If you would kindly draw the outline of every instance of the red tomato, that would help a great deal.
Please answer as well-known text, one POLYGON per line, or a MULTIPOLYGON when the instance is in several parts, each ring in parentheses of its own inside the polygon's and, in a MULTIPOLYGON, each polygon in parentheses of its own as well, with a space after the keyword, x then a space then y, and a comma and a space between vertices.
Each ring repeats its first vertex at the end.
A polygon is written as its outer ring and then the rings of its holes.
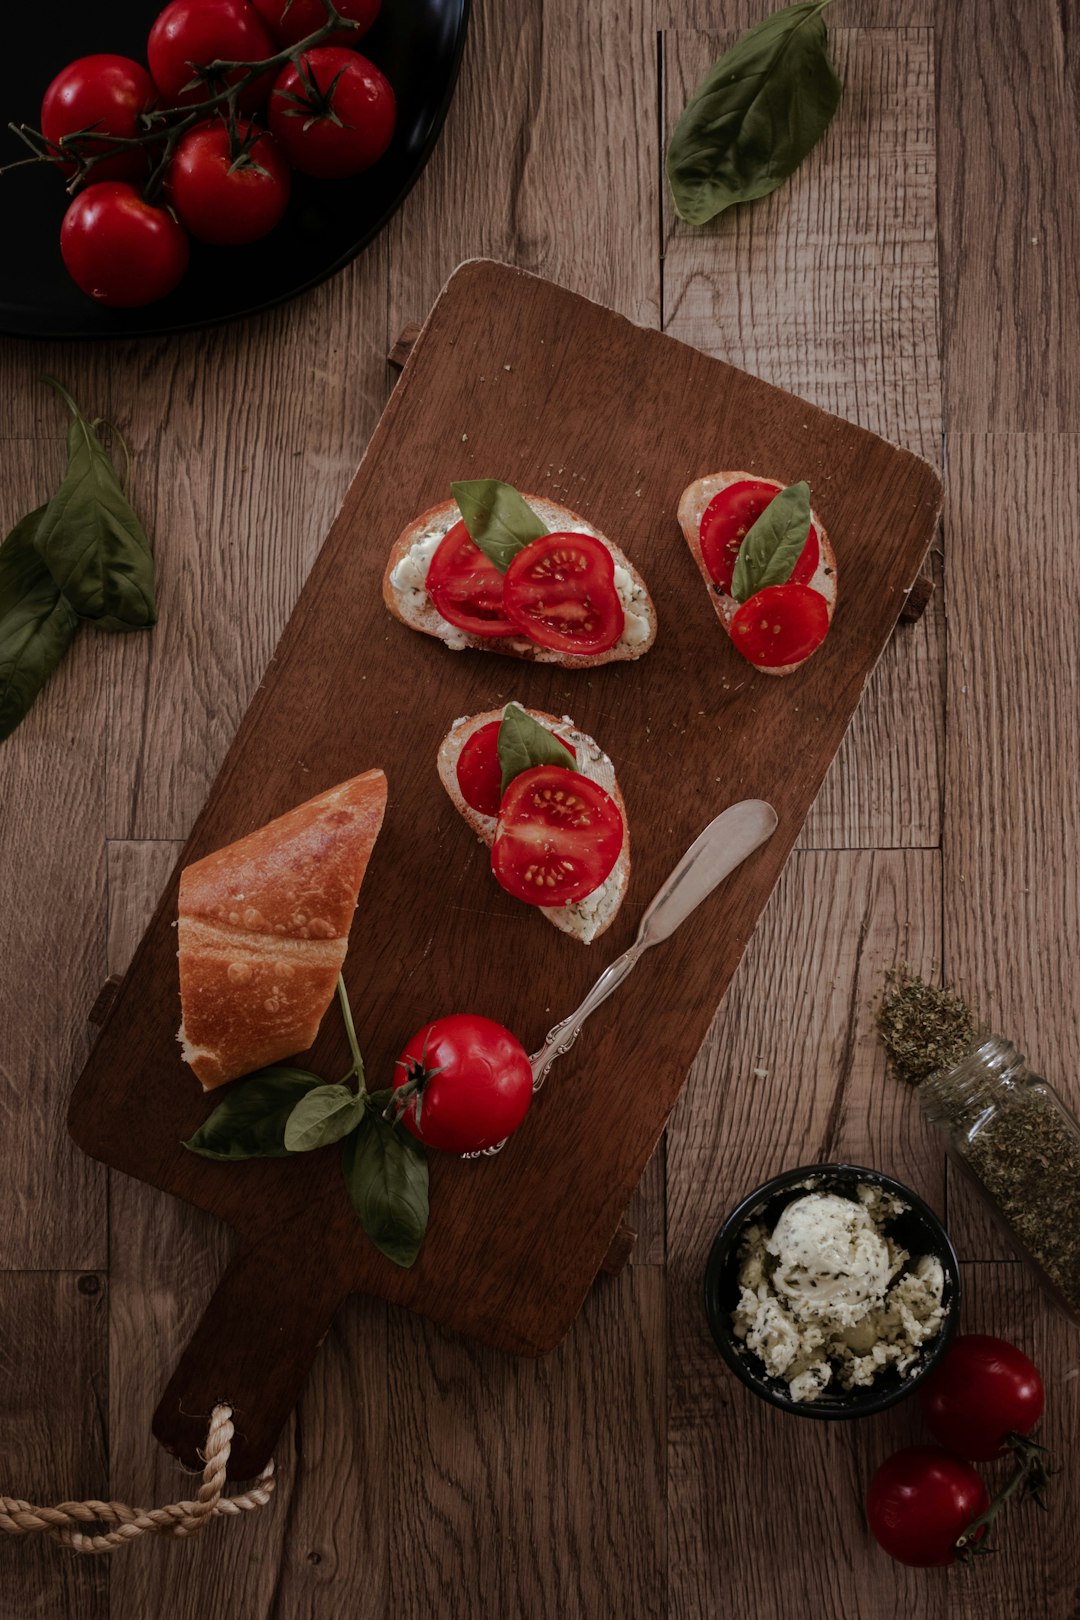
MULTIPOLYGON (((466 804, 481 814, 494 817, 498 815, 502 797, 502 769, 498 755, 498 738, 501 721, 495 720, 481 727, 471 735, 459 754, 456 770, 458 785, 466 804)), ((576 751, 569 740, 560 735, 559 739, 576 759, 576 751)))
POLYGON ((600 887, 616 864, 624 840, 624 826, 619 807, 603 788, 580 773, 561 766, 544 765, 524 771, 512 781, 501 801, 491 857, 492 870, 499 883, 510 893, 529 904, 554 907, 579 901, 600 887))
POLYGON ((463 520, 449 530, 432 557, 424 585, 440 614, 451 624, 474 635, 491 638, 512 636, 517 632, 503 612, 503 575, 471 538, 463 520))
MULTIPOLYGON (((726 593, 730 592, 734 567, 744 536, 783 486, 772 481, 758 480, 739 480, 719 492, 707 506, 699 527, 699 541, 704 562, 711 579, 726 593)), ((809 583, 818 567, 820 550, 816 528, 811 522, 806 543, 786 583, 809 583)))
MULTIPOLYGON (((64 68, 51 82, 42 101, 41 130, 48 141, 56 146, 63 138, 91 128, 103 134, 131 139, 143 133, 139 119, 157 99, 154 84, 145 68, 129 58, 113 54, 98 54, 81 57, 64 68)), ((138 179, 149 171, 147 148, 115 152, 94 162, 90 175, 94 181, 114 179, 138 179)), ((110 142, 86 140, 79 145, 82 156, 108 151, 110 142)), ((73 165, 63 165, 64 173, 73 173, 73 165)))
MULTIPOLYGON (((957 1561, 956 1541, 989 1504, 987 1490, 973 1467, 937 1447, 919 1446, 901 1450, 884 1461, 872 1478, 866 1502, 869 1527, 881 1546, 894 1560, 916 1567, 944 1567, 957 1561)), ((975 1539, 982 1540, 985 1532, 982 1528, 975 1539)))
POLYGON ((457 1013, 434 1021, 416 1032, 397 1061, 394 1091, 409 1087, 407 1100, 396 1099, 400 1120, 413 1135, 430 1147, 460 1154, 478 1152, 502 1142, 522 1123, 533 1097, 531 1063, 520 1042, 501 1025, 483 1016, 457 1013))
POLYGON ((272 137, 249 124, 238 124, 239 139, 234 139, 224 119, 217 118, 195 126, 179 141, 167 174, 165 191, 182 224, 198 239, 218 245, 241 245, 260 239, 278 224, 286 209, 291 187, 291 172, 272 137))
POLYGON ((187 235, 169 210, 145 202, 136 187, 126 182, 109 181, 91 185, 79 193, 67 209, 61 228, 61 252, 67 270, 81 290, 102 304, 117 307, 138 307, 165 297, 180 281, 188 264, 189 246, 187 235))
MULTIPOLYGON (((289 46, 297 44, 321 28, 326 22, 326 12, 321 0, 251 0, 254 6, 280 45, 289 46)), ((354 28, 341 27, 327 37, 326 44, 356 45, 373 23, 380 9, 380 0, 335 0, 336 9, 341 16, 359 25, 354 28)))
MULTIPOLYGON (((243 68, 234 70, 218 81, 209 82, 196 71, 219 59, 246 63, 264 60, 275 53, 274 42, 257 13, 246 0, 171 0, 155 21, 150 32, 147 51, 151 72, 163 100, 170 105, 192 105, 245 76, 243 68)), ((253 113, 267 98, 273 75, 267 74, 254 82, 239 99, 240 110, 253 113)))
POLYGON ((569 654, 588 655, 608 650, 617 643, 624 630, 624 613, 614 582, 614 562, 608 549, 592 536, 576 533, 554 533, 531 542, 513 557, 504 577, 503 598, 505 613, 517 629, 541 646, 569 654))
POLYGON ((777 668, 801 662, 821 644, 829 628, 828 610, 824 597, 805 584, 788 584, 766 587, 752 596, 736 610, 731 625, 731 634, 736 647, 751 663, 760 668, 777 668))
POLYGON ((1012 1433, 1026 1437, 1041 1417, 1044 1405, 1044 1385, 1036 1366, 1021 1350, 1005 1341, 986 1335, 958 1335, 920 1387, 919 1397, 930 1431, 939 1443, 963 1458, 988 1461, 1008 1453, 1007 1436, 1012 1433))
POLYGON ((283 69, 274 85, 269 107, 269 126, 296 170, 322 178, 342 178, 367 170, 385 153, 393 135, 396 117, 394 90, 380 70, 357 52, 332 46, 313 49, 283 69))

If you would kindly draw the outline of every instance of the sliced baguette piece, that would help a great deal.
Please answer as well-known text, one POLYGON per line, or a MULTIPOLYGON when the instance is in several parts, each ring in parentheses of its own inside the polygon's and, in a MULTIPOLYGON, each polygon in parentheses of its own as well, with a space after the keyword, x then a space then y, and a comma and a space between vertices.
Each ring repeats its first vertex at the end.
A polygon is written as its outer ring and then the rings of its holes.
MULTIPOLYGON (((730 484, 747 480, 774 484, 778 493, 785 486, 781 483, 746 471, 721 471, 698 479, 685 489, 679 501, 678 518, 684 537, 707 587, 714 610, 730 637, 732 620, 740 604, 728 593, 720 591, 709 575, 700 547, 700 527, 706 510, 715 496, 730 484)), ((820 549, 818 568, 808 584, 825 599, 830 623, 835 609, 837 590, 836 559, 825 528, 818 514, 811 507, 811 519, 818 533, 820 549)), ((752 665, 763 674, 781 677, 791 675, 808 659, 775 669, 752 665)))
MULTIPOLYGON (((576 768, 605 789, 617 805, 623 818, 624 840, 617 862, 605 882, 580 902, 557 908, 534 907, 560 930, 587 944, 599 937, 612 923, 625 897, 631 870, 629 827, 626 808, 611 760, 591 737, 576 727, 568 717, 560 718, 519 704, 539 724, 573 746, 576 754, 576 768)), ((470 737, 485 725, 502 719, 505 707, 458 719, 441 743, 436 761, 440 779, 456 809, 484 845, 493 846, 497 818, 475 811, 463 799, 457 779, 457 760, 470 737)))
POLYGON ((472 649, 493 652, 533 662, 572 668, 589 668, 618 661, 636 660, 649 650, 656 638, 657 613, 644 581, 626 555, 610 539, 570 509, 543 497, 523 493, 523 498, 552 532, 579 532, 600 540, 614 559, 616 588, 622 601, 626 623, 619 643, 604 653, 578 656, 540 647, 525 637, 486 638, 470 635, 444 620, 423 585, 432 556, 449 529, 462 519, 460 510, 453 498, 427 510, 406 527, 392 547, 383 578, 383 598, 392 615, 410 628, 438 639, 451 650, 472 649))

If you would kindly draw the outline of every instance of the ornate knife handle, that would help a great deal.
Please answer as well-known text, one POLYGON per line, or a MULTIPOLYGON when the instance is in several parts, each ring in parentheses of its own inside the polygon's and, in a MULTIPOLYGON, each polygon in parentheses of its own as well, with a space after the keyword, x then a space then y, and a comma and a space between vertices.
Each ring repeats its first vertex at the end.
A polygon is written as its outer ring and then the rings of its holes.
POLYGON ((599 977, 577 1009, 555 1026, 548 1034, 542 1048, 530 1058, 532 1068, 534 1092, 540 1090, 555 1059, 570 1049, 589 1015, 606 1000, 623 981, 634 967, 647 945, 639 938, 629 949, 611 963, 599 977))

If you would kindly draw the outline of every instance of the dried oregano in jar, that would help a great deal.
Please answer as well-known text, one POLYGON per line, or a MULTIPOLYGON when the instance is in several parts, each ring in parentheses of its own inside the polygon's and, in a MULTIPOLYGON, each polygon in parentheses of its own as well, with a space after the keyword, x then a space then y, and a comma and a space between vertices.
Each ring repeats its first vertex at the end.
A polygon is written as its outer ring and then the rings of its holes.
POLYGON ((1032 1262, 1052 1297, 1080 1324, 1080 1124, 1051 1085, 1026 1069, 1024 1059, 1010 1042, 996 1035, 980 1036, 972 1013, 958 997, 905 974, 895 976, 878 1014, 878 1028, 898 1076, 914 1085, 925 1114, 943 1132, 950 1157, 969 1175, 1025 1256, 1032 1262))

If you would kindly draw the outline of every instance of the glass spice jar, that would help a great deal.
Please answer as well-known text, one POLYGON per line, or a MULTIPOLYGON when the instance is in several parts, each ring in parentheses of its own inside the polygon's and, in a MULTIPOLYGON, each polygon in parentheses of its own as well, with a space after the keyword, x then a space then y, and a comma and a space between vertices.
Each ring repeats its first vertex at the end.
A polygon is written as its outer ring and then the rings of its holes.
POLYGON ((1080 1123, 1050 1084, 1026 1070, 1024 1057, 1006 1039, 993 1035, 972 1046, 955 1064, 928 1075, 916 1088, 925 1115, 943 1132, 949 1156, 975 1184, 995 1216, 1036 1271, 1049 1296, 1080 1326, 1080 1123))

